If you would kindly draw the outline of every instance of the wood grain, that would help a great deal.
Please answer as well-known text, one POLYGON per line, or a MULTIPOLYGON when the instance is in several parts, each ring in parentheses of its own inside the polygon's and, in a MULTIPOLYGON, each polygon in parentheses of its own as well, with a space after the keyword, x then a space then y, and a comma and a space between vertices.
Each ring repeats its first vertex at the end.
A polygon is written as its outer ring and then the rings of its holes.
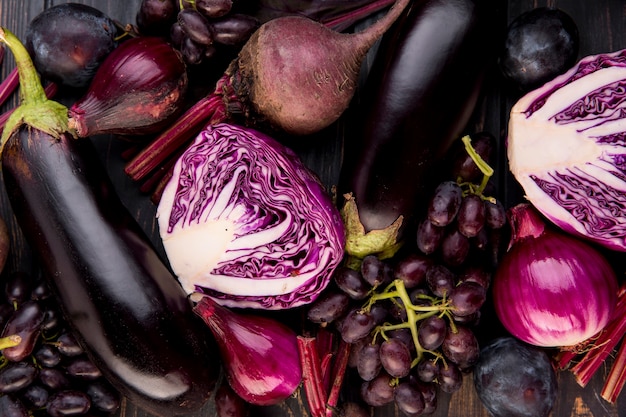
MULTIPOLYGON (((509 22, 523 11, 540 6, 558 6, 570 14, 578 24, 581 35, 580 57, 626 48, 626 3, 621 0, 551 0, 547 1, 529 0, 502 0, 501 20, 493 23, 494 36, 502 34, 509 22)), ((598 375, 586 389, 579 387, 568 372, 560 372, 559 377, 560 393, 551 417, 626 417, 626 393, 615 406, 609 404, 599 398, 603 375, 598 375)), ((154 218, 155 207, 123 173, 120 154, 126 145, 116 137, 100 136, 93 139, 123 201, 140 222, 160 250, 154 218)), ((342 160, 351 156, 344 155, 341 140, 344 131, 340 122, 318 135, 314 135, 304 143, 294 144, 294 148, 327 186, 336 185, 342 160)), ((502 142, 506 136, 507 115, 516 98, 514 94, 502 88, 498 75, 494 73, 485 89, 485 94, 468 130, 487 130, 502 139, 499 146, 502 154, 502 142)), ((45 8, 65 1, 35 0, 0 0, 0 23, 22 38, 30 20, 45 8)), ((463 390, 453 395, 442 394, 439 398, 439 407, 433 417, 489 417, 475 394, 470 375, 466 375, 463 390)), ((3 187, 0 187, 0 213, 8 223, 12 238, 11 256, 4 273, 19 270, 37 274, 38 267, 13 218, 3 187)), ((133 23, 141 0, 78 0, 77 2, 91 5, 102 10, 121 23, 133 23)), ((294 397, 277 406, 254 409, 252 417, 302 417, 308 415, 305 398, 299 390, 294 397)), ((507 175, 506 161, 502 159, 496 163, 497 184, 503 195, 504 202, 511 204, 520 200, 521 194, 515 181, 507 175)), ((147 413, 124 401, 116 417, 150 417, 147 413)), ((372 415, 378 417, 401 416, 397 410, 388 407, 373 411, 372 415)), ((210 401, 203 410, 188 417, 207 417, 216 415, 213 405, 210 401)), ((14 66, 13 58, 8 53, 0 73, 3 79, 14 66)), ((346 383, 346 398, 350 397, 349 391, 356 389, 358 382, 348 379, 346 383)), ((0 110, 5 111, 16 105, 16 95, 0 110)))

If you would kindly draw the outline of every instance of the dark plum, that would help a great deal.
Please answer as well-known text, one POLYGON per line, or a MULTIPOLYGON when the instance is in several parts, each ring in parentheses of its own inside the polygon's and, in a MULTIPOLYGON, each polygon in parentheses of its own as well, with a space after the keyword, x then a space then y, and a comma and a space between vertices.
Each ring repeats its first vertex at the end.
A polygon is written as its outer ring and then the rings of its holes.
POLYGON ((528 345, 512 337, 504 337, 492 341, 481 350, 479 359, 474 366, 473 379, 477 394, 485 407, 494 417, 547 417, 550 413, 556 400, 557 392, 557 377, 550 360, 545 351, 528 345))
POLYGON ((71 87, 86 87, 105 57, 117 46, 117 28, 115 22, 101 11, 91 6, 74 3, 63 3, 46 9, 34 18, 27 27, 25 45, 30 53, 36 68, 44 78, 71 87))
POLYGON ((502 74, 522 91, 527 91, 538 87, 569 69, 575 64, 578 55, 579 45, 579 34, 577 26, 573 19, 562 10, 548 7, 539 7, 521 14, 512 21, 508 28, 503 51, 500 57, 499 63, 502 74))

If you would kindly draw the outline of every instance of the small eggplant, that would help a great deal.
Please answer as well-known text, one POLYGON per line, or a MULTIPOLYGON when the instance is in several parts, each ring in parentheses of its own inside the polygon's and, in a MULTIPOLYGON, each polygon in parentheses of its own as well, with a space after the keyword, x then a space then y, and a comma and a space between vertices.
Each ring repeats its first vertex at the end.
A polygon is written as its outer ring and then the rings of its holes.
POLYGON ((488 22, 493 6, 479 0, 429 0, 415 3, 383 37, 367 79, 352 108, 353 120, 349 119, 345 163, 342 169, 339 188, 341 196, 351 193, 357 206, 360 220, 366 231, 386 228, 402 217, 404 231, 411 224, 420 198, 424 196, 435 177, 436 170, 453 141, 461 136, 477 102, 484 77, 487 69, 496 56, 495 45, 489 40, 494 36, 487 31, 494 24, 488 22))
POLYGON ((13 113, 3 132, 1 161, 6 191, 14 213, 27 241, 40 260, 45 275, 78 342, 106 379, 123 395, 138 406, 158 416, 171 416, 190 413, 202 407, 214 390, 219 372, 217 347, 206 328, 193 312, 191 304, 176 279, 159 257, 143 230, 120 201, 90 141, 73 138, 68 132, 67 107, 46 98, 27 51, 16 37, 5 29, 0 29, 0 41, 6 43, 14 53, 20 75, 22 103, 13 113))
POLYGON ((136 37, 121 43, 114 51, 110 53, 98 69, 85 95, 72 105, 69 111, 70 118, 69 125, 80 137, 84 137, 106 133, 126 135, 140 135, 154 133, 163 128, 181 110, 188 86, 188 79, 185 65, 180 53, 160 37, 136 37))

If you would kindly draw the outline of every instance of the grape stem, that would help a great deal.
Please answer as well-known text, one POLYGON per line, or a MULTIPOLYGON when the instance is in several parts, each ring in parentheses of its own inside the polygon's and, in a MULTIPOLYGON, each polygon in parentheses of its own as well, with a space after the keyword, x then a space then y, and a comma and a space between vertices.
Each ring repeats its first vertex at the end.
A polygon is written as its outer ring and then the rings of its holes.
POLYGON ((385 332, 406 328, 410 329, 414 345, 416 349, 416 357, 412 362, 412 367, 419 363, 427 352, 445 361, 440 353, 423 348, 420 343, 418 337, 418 322, 437 314, 441 314, 447 317, 453 332, 458 331, 451 316, 452 307, 449 305, 449 301, 444 298, 440 299, 432 297, 424 296, 422 298, 428 299, 433 303, 429 306, 413 304, 402 280, 396 279, 389 284, 385 289, 380 292, 371 294, 366 304, 363 308, 364 311, 369 311, 376 302, 387 299, 400 299, 407 314, 407 318, 405 322, 394 324, 390 324, 386 323, 375 328, 374 333, 374 340, 379 333, 386 340, 385 332))
POLYGON ((495 198, 493 197, 484 196, 483 193, 491 177, 493 176, 494 172, 493 168, 478 154, 472 145, 470 135, 466 135, 461 139, 468 154, 483 175, 482 182, 478 185, 467 183, 460 184, 467 186, 469 190, 469 192, 477 195, 484 199, 489 201, 495 204, 495 198))

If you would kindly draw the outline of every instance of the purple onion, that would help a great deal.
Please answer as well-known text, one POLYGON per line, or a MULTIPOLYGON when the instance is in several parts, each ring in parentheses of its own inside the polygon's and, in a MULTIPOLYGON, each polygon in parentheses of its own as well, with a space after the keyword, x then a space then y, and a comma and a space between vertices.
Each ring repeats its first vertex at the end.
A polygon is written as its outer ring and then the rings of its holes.
POLYGON ((302 370, 299 357, 296 333, 284 324, 268 317, 237 313, 219 304, 209 297, 203 296, 193 309, 209 327, 219 345, 228 383, 235 393, 248 403, 261 406, 277 404, 285 400, 295 392, 302 380, 302 370))
POLYGON ((521 204, 510 209, 509 214, 512 230, 512 236, 509 250, 504 256, 495 274, 493 286, 493 299, 497 315, 504 326, 512 335, 529 344, 544 347, 571 347, 583 342, 598 333, 608 322, 616 305, 618 285, 615 272, 601 253, 584 241, 547 227, 537 210, 529 204, 521 204))
POLYGON ((160 130, 176 116, 181 109, 188 84, 186 68, 181 55, 163 39, 156 37, 135 37, 122 43, 108 55, 97 71, 86 93, 69 109, 70 127, 81 137, 107 133, 126 135, 136 135, 154 133, 160 130))

